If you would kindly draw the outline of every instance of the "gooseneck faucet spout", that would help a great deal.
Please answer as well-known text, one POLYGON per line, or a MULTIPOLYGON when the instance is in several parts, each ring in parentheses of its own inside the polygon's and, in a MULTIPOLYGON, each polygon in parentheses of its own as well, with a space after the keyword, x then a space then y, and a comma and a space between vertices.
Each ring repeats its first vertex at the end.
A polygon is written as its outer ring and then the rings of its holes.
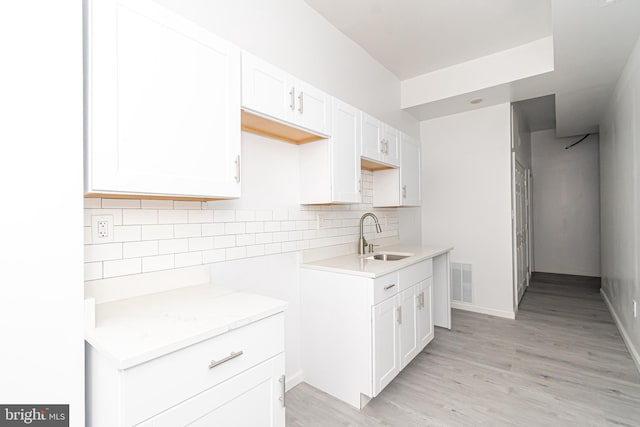
POLYGON ((369 212, 362 215, 360 222, 360 234, 358 250, 358 254, 366 254, 366 249, 367 243, 364 237, 363 230, 363 225, 365 218, 369 216, 372 217, 375 222, 376 228, 377 233, 380 233, 382 230, 380 225, 378 219, 375 214, 369 212))

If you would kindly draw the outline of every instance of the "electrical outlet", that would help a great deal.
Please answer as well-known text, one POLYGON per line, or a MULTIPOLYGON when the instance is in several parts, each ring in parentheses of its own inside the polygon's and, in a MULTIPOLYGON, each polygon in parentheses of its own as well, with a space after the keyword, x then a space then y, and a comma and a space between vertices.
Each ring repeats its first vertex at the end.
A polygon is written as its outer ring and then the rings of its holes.
POLYGON ((113 242, 113 215, 105 215, 103 216, 92 216, 92 239, 93 243, 98 243, 113 242))

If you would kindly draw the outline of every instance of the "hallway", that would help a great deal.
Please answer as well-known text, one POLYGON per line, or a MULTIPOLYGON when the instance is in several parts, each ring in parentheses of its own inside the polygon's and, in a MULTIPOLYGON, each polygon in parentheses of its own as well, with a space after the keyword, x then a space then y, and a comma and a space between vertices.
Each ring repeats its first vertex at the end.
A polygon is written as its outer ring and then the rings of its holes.
POLYGON ((438 328, 433 342, 375 399, 361 413, 304 383, 287 393, 287 426, 599 426, 640 426, 640 376, 633 363, 599 292, 599 283, 587 280, 576 280, 570 276, 536 274, 522 301, 515 321, 458 310, 453 310, 453 328, 449 331, 438 328))

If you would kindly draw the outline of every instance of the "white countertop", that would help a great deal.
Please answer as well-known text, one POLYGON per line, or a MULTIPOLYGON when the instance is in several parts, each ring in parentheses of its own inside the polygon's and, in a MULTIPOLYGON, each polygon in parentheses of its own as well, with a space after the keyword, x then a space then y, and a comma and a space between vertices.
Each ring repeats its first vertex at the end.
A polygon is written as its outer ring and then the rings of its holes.
POLYGON ((224 333, 283 311, 288 304, 283 301, 251 293, 237 291, 210 284, 204 284, 95 305, 95 328, 86 328, 85 338, 92 346, 112 360, 121 369, 125 369, 224 333))
POLYGON ((368 253, 364 255, 352 254, 305 263, 300 266, 306 268, 373 278, 379 277, 397 270, 427 259, 435 257, 451 251, 454 247, 434 247, 399 245, 393 245, 376 250, 373 254, 386 253, 392 253, 410 255, 409 257, 401 260, 393 261, 369 260, 364 258, 373 255, 368 253))

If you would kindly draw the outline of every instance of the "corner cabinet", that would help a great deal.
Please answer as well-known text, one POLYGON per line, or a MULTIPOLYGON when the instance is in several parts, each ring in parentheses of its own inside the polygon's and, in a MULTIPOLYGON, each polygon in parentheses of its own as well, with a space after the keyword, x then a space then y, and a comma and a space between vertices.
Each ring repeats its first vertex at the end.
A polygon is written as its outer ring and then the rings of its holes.
POLYGON ((421 150, 420 143, 406 134, 401 133, 400 140, 400 167, 397 169, 384 169, 374 171, 373 176, 374 183, 373 206, 378 207, 415 206, 421 206, 421 150))
POLYGON ((332 116, 332 134, 330 138, 323 140, 300 145, 300 204, 361 203, 361 172, 359 150, 360 152, 360 114, 359 110, 339 100, 334 97, 331 108, 332 116))
POLYGON ((428 259, 374 279, 312 269, 301 269, 302 354, 305 382, 359 409, 380 393, 420 352, 434 338, 432 295, 433 260, 428 259))
POLYGON ((158 427, 197 426, 252 426, 285 427, 285 393, 284 314, 280 313, 126 369, 119 369, 112 360, 89 344, 86 345, 87 407, 87 427, 118 427, 133 426, 158 427))
POLYGON ((232 198, 240 196, 240 50, 188 20, 149 0, 88 0, 85 15, 85 194, 107 197, 111 195, 166 196, 206 198, 232 198))

